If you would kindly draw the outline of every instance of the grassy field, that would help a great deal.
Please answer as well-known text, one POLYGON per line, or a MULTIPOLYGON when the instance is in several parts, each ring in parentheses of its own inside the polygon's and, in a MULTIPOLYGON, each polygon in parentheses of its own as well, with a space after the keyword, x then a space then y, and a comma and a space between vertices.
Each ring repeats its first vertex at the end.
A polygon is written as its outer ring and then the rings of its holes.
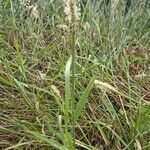
POLYGON ((37 1, 38 10, 39 16, 38 20, 33 19, 28 10, 17 1, 9 0, 0 0, 0 149, 5 150, 58 150, 150 150, 150 65, 150 44, 149 40, 150 36, 150 5, 148 1, 144 0, 133 0, 127 14, 126 15, 125 0, 118 1, 108 6, 104 5, 103 0, 88 0, 88 2, 81 6, 81 15, 74 35, 69 32, 65 19, 63 0, 49 0, 37 1))

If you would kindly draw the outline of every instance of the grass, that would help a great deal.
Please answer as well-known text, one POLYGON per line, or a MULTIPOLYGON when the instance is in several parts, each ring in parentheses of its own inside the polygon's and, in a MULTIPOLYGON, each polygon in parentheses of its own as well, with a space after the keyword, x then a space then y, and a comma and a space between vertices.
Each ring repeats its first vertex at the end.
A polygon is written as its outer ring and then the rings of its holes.
POLYGON ((150 36, 149 15, 150 14, 148 1, 144 0, 132 1, 129 11, 125 16, 125 6, 124 1, 117 2, 113 10, 106 11, 102 0, 94 1, 88 0, 87 4, 82 5, 82 12, 81 19, 79 24, 80 28, 75 43, 76 56, 74 65, 75 69, 74 80, 75 84, 74 95, 74 103, 75 107, 71 107, 72 97, 72 61, 70 45, 71 40, 69 39, 67 31, 60 29, 58 25, 65 24, 62 1, 37 1, 39 9, 40 17, 39 21, 35 22, 19 3, 11 1, 1 1, 0 12, 0 86, 0 149, 8 150, 11 149, 30 149, 73 150, 98 150, 102 149, 111 150, 121 149, 126 150, 138 149, 146 150, 150 149, 150 95, 149 59, 150 45, 149 40, 150 36), (72 131, 75 131, 75 138, 72 137, 72 131), (75 149, 73 141, 75 141, 75 149))

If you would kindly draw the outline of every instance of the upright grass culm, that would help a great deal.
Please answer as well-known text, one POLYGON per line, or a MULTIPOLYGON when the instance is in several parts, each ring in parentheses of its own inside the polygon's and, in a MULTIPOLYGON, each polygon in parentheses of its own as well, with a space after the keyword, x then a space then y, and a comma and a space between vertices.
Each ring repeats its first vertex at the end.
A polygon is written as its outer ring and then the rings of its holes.
POLYGON ((68 42, 70 42, 69 47, 71 49, 72 61, 72 68, 71 66, 72 72, 72 76, 71 83, 72 85, 71 96, 72 94, 71 99, 71 105, 72 121, 72 135, 74 146, 74 150, 75 148, 75 121, 74 117, 75 101, 75 58, 76 52, 75 43, 77 34, 77 30, 78 22, 80 18, 80 11, 78 7, 77 8, 77 4, 76 0, 64 0, 64 12, 66 16, 65 15, 65 20, 66 20, 69 31, 69 39, 71 39, 72 40, 68 42))
POLYGON ((110 0, 109 3, 110 8, 110 12, 109 27, 109 40, 110 42, 109 47, 109 51, 114 50, 114 45, 115 45, 114 41, 115 42, 114 32, 115 26, 115 18, 116 8, 119 2, 118 0, 110 0))

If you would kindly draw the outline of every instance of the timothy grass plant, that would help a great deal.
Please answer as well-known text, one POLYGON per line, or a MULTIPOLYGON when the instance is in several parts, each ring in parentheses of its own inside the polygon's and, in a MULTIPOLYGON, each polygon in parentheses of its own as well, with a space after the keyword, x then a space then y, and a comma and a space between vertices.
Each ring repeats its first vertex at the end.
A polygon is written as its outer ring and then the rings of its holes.
POLYGON ((83 0, 79 1, 71 0, 56 0, 32 1, 27 5, 21 5, 20 1, 0 0, 0 103, 0 149, 9 150, 9 149, 74 150, 74 149, 81 150, 113 150, 120 149, 127 150, 138 149, 149 150, 150 146, 149 139, 150 126, 149 79, 149 58, 150 46, 149 39, 150 35, 149 28, 149 2, 145 0, 130 1, 129 7, 125 0, 110 2, 103 0, 83 0), (38 10, 38 15, 34 16, 38 10))

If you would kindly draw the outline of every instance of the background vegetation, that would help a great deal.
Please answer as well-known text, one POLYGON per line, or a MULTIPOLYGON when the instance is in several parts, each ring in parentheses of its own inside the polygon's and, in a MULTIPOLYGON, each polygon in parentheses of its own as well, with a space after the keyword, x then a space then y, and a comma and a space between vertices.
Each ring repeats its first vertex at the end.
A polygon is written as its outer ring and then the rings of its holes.
MULTIPOLYGON (((76 149, 81 150, 98 150, 102 149, 111 150, 129 149, 146 150, 150 149, 150 101, 150 92, 149 63, 150 45, 149 41, 150 35, 150 5, 148 1, 144 0, 133 0, 127 13, 126 10, 126 1, 122 0, 117 2, 114 10, 111 11, 110 6, 105 4, 103 0, 89 0, 81 4, 81 18, 79 24, 79 29, 76 41, 75 80, 75 117, 73 118, 75 122, 75 139, 76 149), (98 82, 95 87, 93 83, 94 79, 98 82)), ((72 126, 71 108, 66 106, 66 102, 70 102, 71 98, 71 84, 70 86, 71 70, 70 60, 71 50, 69 45, 70 39, 66 29, 59 27, 65 24, 65 16, 63 10, 63 0, 51 0, 37 1, 38 8, 40 19, 37 21, 30 17, 30 13, 16 1, 8 0, 0 1, 0 103, 0 149, 20 149, 36 149, 47 150, 51 149, 70 150, 74 149, 73 141, 71 136, 72 126)))

